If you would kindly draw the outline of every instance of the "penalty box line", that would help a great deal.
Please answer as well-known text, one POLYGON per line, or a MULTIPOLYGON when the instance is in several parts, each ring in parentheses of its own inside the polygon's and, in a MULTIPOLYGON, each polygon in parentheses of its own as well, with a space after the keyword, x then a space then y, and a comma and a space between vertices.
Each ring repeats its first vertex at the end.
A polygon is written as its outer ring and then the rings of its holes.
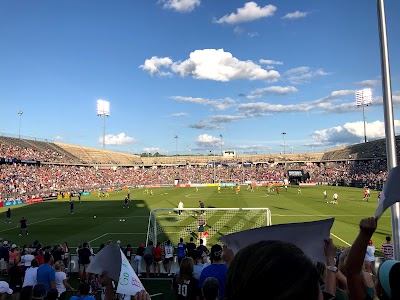
POLYGON ((140 232, 141 233, 106 233, 88 242, 90 243, 97 240, 102 238, 108 235, 145 235, 148 233, 144 233, 140 232))

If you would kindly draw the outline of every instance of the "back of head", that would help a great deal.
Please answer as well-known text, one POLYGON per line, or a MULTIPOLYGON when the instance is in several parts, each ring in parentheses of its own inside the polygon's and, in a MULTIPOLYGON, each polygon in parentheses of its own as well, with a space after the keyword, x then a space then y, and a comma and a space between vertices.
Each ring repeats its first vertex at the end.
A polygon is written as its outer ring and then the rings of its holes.
POLYGON ((213 300, 217 299, 219 292, 219 284, 218 280, 214 277, 209 277, 203 282, 202 292, 205 300, 213 300))
POLYGON ((180 238, 180 243, 183 243, 183 238, 180 238))
POLYGON ((32 298, 32 294, 33 286, 26 286, 22 288, 20 294, 20 300, 31 300, 32 298))
POLYGON ((79 295, 80 295, 84 296, 89 294, 90 288, 89 284, 85 283, 80 283, 78 287, 78 291, 79 295))
POLYGON ((186 257, 185 259, 184 257, 180 264, 180 269, 178 274, 177 281, 179 283, 183 283, 184 280, 186 280, 190 279, 193 275, 193 259, 189 257, 186 257))
POLYGON ((319 277, 318 273, 311 260, 296 246, 292 244, 280 241, 263 241, 248 246, 239 251, 235 256, 228 270, 225 291, 225 299, 232 300, 248 298, 249 293, 256 295, 264 295, 264 298, 271 300, 296 300, 301 299, 314 300, 318 299, 320 291, 318 281, 319 277))
POLYGON ((387 243, 390 243, 391 239, 390 235, 389 237, 388 235, 386 238, 387 243))
POLYGON ((33 288, 32 293, 32 297, 35 298, 41 298, 45 296, 46 292, 46 286, 42 283, 37 283, 33 288))
POLYGON ((46 299, 49 300, 57 300, 58 298, 58 293, 57 289, 49 289, 51 290, 47 292, 47 296, 46 299))
POLYGON ((44 255, 44 263, 46 263, 50 262, 51 258, 52 260, 52 255, 50 253, 46 252, 44 255))
POLYGON ((399 286, 400 278, 400 262, 395 260, 386 260, 380 267, 378 273, 378 278, 379 282, 378 284, 381 288, 377 288, 378 297, 383 300, 390 299, 400 299, 400 284, 399 286))
POLYGON ((190 242, 193 242, 194 241, 193 237, 190 237, 190 242))

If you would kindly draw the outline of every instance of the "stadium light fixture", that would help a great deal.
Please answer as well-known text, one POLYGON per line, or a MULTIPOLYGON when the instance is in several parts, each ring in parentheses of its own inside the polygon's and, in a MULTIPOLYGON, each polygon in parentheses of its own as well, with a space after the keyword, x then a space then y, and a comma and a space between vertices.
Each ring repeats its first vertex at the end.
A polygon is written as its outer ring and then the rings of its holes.
POLYGON ((221 152, 221 158, 223 155, 223 149, 222 151, 223 143, 223 134, 220 134, 220 138, 221 138, 220 142, 221 152))
POLYGON ((20 111, 18 112, 19 118, 19 139, 21 139, 21 123, 23 112, 24 111, 20 111))
POLYGON ((103 100, 99 99, 98 101, 97 99, 97 116, 103 117, 103 151, 105 148, 105 118, 110 116, 110 102, 108 101, 103 100))
POLYGON ((176 162, 177 164, 178 150, 178 135, 175 135, 174 137, 176 141, 176 162))
POLYGON ((366 122, 365 107, 371 105, 372 103, 372 91, 370 88, 366 88, 366 89, 356 91, 355 95, 356 99, 356 103, 357 107, 358 107, 362 106, 363 110, 363 114, 364 132, 364 140, 365 144, 367 142, 366 131, 366 122))

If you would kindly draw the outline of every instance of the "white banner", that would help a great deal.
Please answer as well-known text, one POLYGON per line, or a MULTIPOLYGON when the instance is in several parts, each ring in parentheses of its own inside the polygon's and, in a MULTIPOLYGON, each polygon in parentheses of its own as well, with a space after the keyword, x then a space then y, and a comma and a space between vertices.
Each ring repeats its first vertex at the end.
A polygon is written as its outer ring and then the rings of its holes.
POLYGON ((400 166, 397 166, 389 171, 389 174, 384 186, 383 190, 381 194, 380 201, 378 205, 375 214, 375 218, 379 219, 385 211, 388 208, 397 202, 400 202, 400 187, 399 183, 400 177, 400 166))
POLYGON ((120 249, 121 259, 121 269, 118 283, 117 292, 117 293, 122 294, 130 295, 134 296, 137 292, 139 292, 145 288, 143 286, 137 275, 133 269, 131 265, 121 250, 120 249))

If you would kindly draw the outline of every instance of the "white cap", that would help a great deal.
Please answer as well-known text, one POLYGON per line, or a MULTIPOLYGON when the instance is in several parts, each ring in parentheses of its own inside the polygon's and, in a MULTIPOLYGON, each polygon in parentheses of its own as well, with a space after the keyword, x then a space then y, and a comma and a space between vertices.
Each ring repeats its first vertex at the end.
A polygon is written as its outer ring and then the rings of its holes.
POLYGON ((18 246, 16 244, 12 244, 11 248, 16 248, 18 246))
POLYGON ((4 245, 8 245, 8 241, 4 241, 3 243, 4 245))
POLYGON ((13 292, 13 290, 9 288, 9 284, 5 281, 0 281, 0 293, 7 293, 11 295, 13 292))
POLYGON ((119 240, 118 239, 116 243, 118 244, 121 244, 121 241, 119 240))

